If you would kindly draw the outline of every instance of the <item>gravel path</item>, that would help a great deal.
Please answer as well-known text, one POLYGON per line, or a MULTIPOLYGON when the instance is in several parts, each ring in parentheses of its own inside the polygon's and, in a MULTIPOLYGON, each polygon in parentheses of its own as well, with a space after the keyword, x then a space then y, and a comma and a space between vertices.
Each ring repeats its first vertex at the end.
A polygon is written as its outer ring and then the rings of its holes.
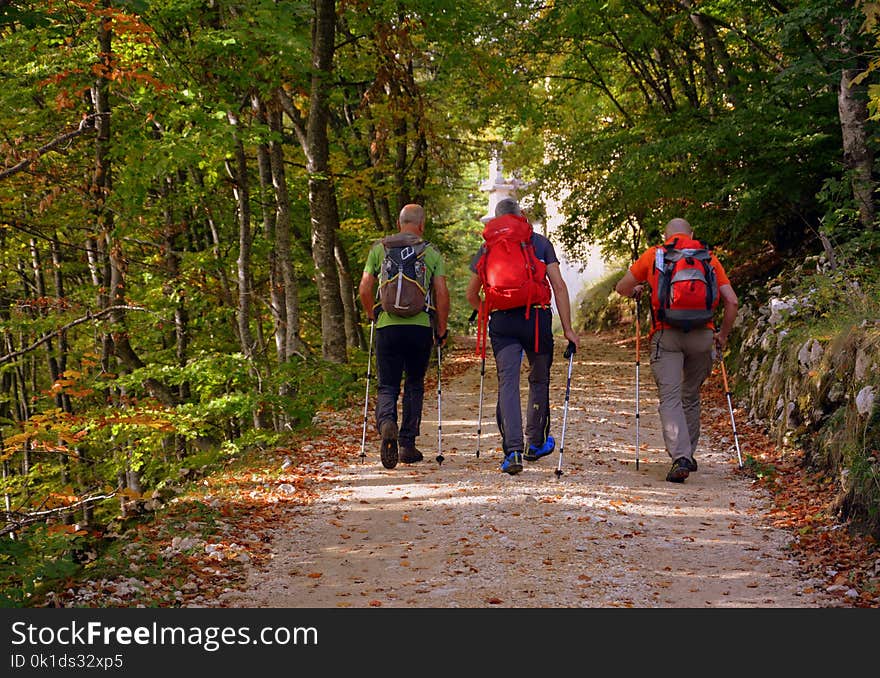
MULTIPOLYGON (((575 357, 561 478, 555 475, 558 453, 527 465, 523 473, 513 477, 500 472, 500 439, 494 421, 496 383, 491 355, 487 359, 480 458, 475 456, 480 364, 473 356, 473 338, 459 338, 448 360, 468 363, 455 377, 444 377, 442 397, 444 463, 436 464, 437 430, 436 386, 427 388, 420 446, 427 458, 423 463, 386 470, 379 463, 376 434, 369 434, 366 463, 338 464, 314 504, 290 512, 288 522, 272 534, 272 556, 266 568, 251 567, 244 590, 226 593, 216 604, 231 607, 538 607, 797 608, 835 606, 815 582, 804 579, 786 547, 793 535, 769 525, 769 498, 738 469, 729 442, 703 438, 698 456, 699 468, 683 485, 665 482, 669 461, 664 450, 656 410, 656 394, 645 355, 641 361, 640 469, 635 469, 635 370, 631 344, 618 343, 606 336, 587 335, 575 357)), ((559 444, 567 366, 558 337, 551 392, 552 432, 559 444)), ((344 416, 349 435, 360 434, 361 413, 351 409, 344 416)), ((728 417, 727 409, 705 408, 704 417, 728 417)))

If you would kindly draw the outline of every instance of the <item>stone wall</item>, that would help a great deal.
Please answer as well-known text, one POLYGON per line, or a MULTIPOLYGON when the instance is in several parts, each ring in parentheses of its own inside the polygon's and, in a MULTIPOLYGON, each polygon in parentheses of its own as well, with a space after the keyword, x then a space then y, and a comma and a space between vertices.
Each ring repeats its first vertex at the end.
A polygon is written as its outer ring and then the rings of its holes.
POLYGON ((765 427, 776 439, 777 443, 803 455, 804 463, 833 475, 839 484, 838 512, 842 519, 849 519, 860 529, 880 535, 880 318, 861 317, 856 307, 865 301, 857 285, 837 291, 832 285, 809 287, 810 276, 822 275, 822 260, 813 258, 789 275, 785 284, 779 283, 742 297, 732 361, 737 386, 733 386, 738 405, 747 407, 749 419, 765 427))

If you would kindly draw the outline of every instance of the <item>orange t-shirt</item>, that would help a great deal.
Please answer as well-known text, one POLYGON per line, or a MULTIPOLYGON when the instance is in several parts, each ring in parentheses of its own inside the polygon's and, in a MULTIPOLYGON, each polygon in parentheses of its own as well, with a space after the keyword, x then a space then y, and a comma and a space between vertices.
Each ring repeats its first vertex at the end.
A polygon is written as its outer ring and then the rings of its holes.
MULTIPOLYGON (((639 283, 648 283, 652 289, 656 289, 660 272, 654 266, 657 246, 650 247, 630 266, 629 270, 639 283)), ((710 263, 715 271, 717 282, 719 289, 725 285, 730 285, 730 281, 722 265, 716 256, 712 253, 710 263)), ((658 329, 671 327, 665 323, 654 321, 651 334, 658 329)), ((672 244, 680 235, 673 235, 665 241, 664 246, 672 244)), ((705 327, 714 328, 714 323, 710 322, 705 327)), ((653 313, 652 318, 657 314, 653 313)))

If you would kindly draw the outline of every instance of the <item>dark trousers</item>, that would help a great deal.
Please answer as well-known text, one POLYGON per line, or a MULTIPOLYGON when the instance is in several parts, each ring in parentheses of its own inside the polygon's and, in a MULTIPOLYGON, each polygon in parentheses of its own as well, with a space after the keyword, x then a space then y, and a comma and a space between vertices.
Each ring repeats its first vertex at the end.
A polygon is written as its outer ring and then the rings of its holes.
POLYGON ((491 315, 488 329, 496 364, 498 379, 498 399, 496 409, 496 420, 502 436, 502 446, 505 454, 515 450, 524 451, 526 442, 538 446, 543 445, 550 430, 549 405, 550 372, 553 356, 552 315, 549 309, 531 308, 529 318, 525 318, 524 308, 495 312, 491 315), (524 437, 520 393, 520 373, 523 354, 528 360, 530 365, 528 406, 524 437), (538 337, 537 352, 535 348, 536 328, 538 337))
POLYGON ((376 351, 378 375, 378 383, 376 407, 376 425, 378 430, 384 420, 398 422, 397 404, 401 388, 401 380, 405 377, 398 439, 401 446, 412 447, 420 431, 424 393, 424 379, 433 346, 433 330, 429 327, 406 325, 392 325, 377 330, 377 342, 376 351))

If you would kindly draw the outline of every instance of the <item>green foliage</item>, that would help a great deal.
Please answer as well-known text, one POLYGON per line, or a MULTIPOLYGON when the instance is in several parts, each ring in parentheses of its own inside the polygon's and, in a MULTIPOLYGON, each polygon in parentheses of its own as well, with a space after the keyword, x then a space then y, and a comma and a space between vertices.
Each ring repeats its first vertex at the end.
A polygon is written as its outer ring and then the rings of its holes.
MULTIPOLYGON (((574 321, 575 326, 587 330, 596 331, 615 328, 625 323, 634 323, 634 302, 624 298, 615 292, 614 287, 627 271, 625 266, 606 275, 592 286, 584 291, 578 301, 574 321)), ((646 312, 644 303, 641 311, 646 312)))
POLYGON ((768 480, 772 481, 776 476, 778 472, 775 466, 772 464, 764 462, 747 453, 744 455, 743 462, 744 469, 755 477, 760 480, 768 480))
MULTIPOLYGON (((0 428, 8 471, 2 488, 28 507, 55 493, 78 497, 136 471, 147 489, 175 484, 181 468, 209 469, 250 447, 277 445, 289 429, 308 427, 317 411, 340 406, 361 394, 367 352, 352 350, 347 367, 318 360, 322 335, 309 207, 309 163, 300 140, 311 105, 312 4, 301 0, 205 3, 201 0, 114 1, 110 65, 103 73, 96 36, 101 16, 92 3, 15 0, 0 7, 0 64, 5 86, 0 99, 0 324, 6 353, 25 352, 0 366, 0 428), (273 353, 277 314, 278 194, 260 159, 270 141, 281 149, 290 204, 291 244, 303 355, 280 359, 273 353), (240 262, 239 196, 245 187, 234 166, 239 143, 244 153, 249 204, 250 261, 240 262), (240 264, 248 263, 253 345, 243 350, 237 316, 240 264), (110 105, 110 137, 97 139, 91 91, 100 83, 110 105), (94 317, 117 291, 131 308, 119 316, 94 317), (108 171, 106 190, 91 185, 108 171), (282 115, 274 127, 262 112, 282 115)), ((860 3, 867 23, 844 1, 800 0, 788 3, 701 1, 698 17, 712 25, 709 34, 677 3, 589 0, 498 5, 481 0, 415 0, 407 2, 337 3, 336 50, 330 98, 329 170, 342 226, 338 235, 356 285, 369 244, 391 230, 401 204, 418 200, 428 209, 427 236, 445 256, 452 301, 451 329, 466 332, 470 310, 464 301, 471 257, 479 245, 486 199, 479 186, 492 150, 502 149, 505 169, 529 184, 522 194, 539 212, 547 196, 561 200, 567 217, 558 245, 572 259, 599 243, 609 260, 627 260, 658 238, 664 221, 682 215, 731 262, 745 261, 769 242, 782 254, 825 235, 835 248, 842 272, 778 283, 802 301, 789 327, 796 338, 801 320, 823 328, 877 317, 877 232, 859 227, 850 176, 843 168, 836 94, 841 66, 856 67, 878 35, 875 3, 860 3)), ((615 273, 584 295, 580 323, 605 326, 630 318, 631 303, 611 293, 615 273)), ((875 63, 856 84, 867 87, 876 113, 875 63)), ((29 539, 48 543, 57 537, 34 533, 29 539)), ((97 519, 109 519, 112 507, 100 506, 97 519)))
POLYGON ((17 532, 14 539, 7 535, 0 537, 0 607, 27 607, 34 596, 73 575, 80 567, 74 560, 74 552, 83 546, 85 535, 62 526, 53 527, 44 525, 37 525, 17 532))

